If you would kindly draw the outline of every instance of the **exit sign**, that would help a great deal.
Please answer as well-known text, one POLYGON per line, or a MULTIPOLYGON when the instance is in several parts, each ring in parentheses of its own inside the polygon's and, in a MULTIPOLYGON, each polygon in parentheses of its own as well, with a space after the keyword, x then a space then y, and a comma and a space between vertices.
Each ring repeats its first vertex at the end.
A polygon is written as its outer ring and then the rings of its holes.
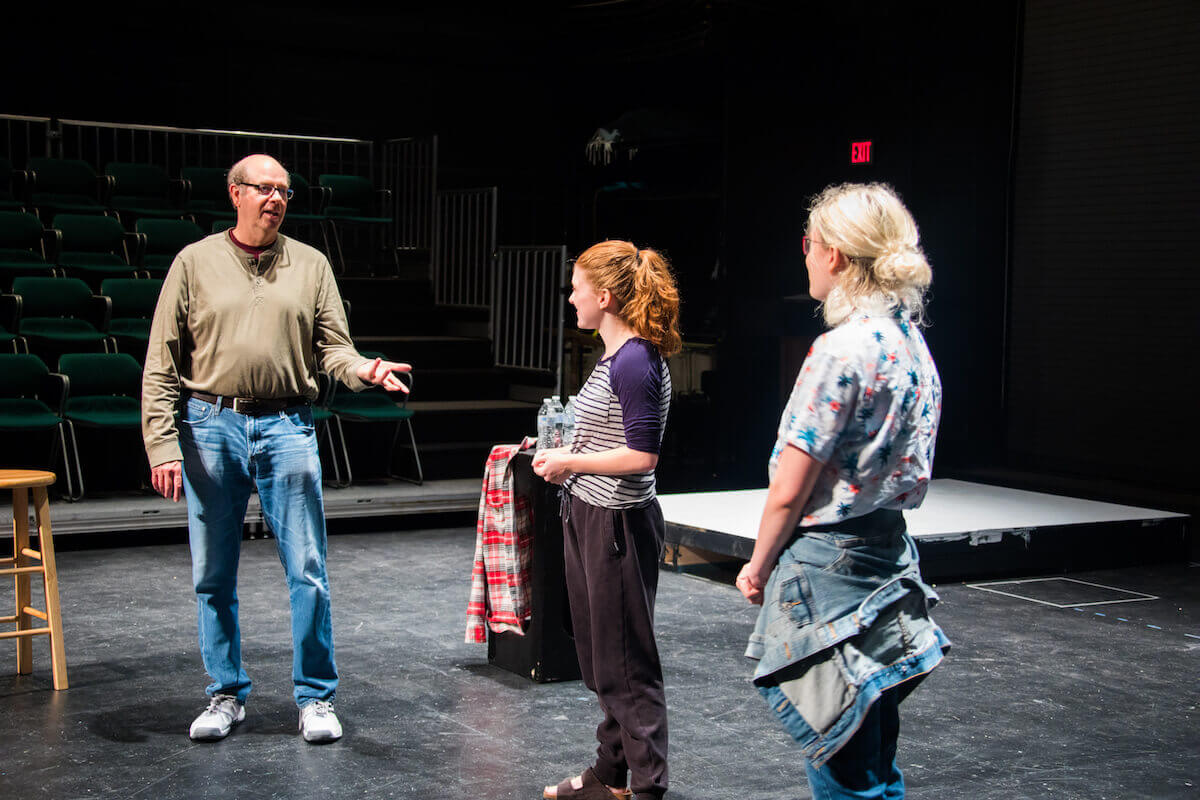
POLYGON ((867 164, 871 163, 872 157, 872 141, 851 142, 851 164, 867 164))

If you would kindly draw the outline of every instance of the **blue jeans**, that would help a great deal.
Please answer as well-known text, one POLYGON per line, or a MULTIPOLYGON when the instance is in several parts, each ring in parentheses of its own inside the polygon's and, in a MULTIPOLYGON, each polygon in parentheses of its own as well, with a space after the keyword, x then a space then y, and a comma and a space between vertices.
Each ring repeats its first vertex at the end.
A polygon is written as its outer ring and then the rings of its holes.
POLYGON ((274 534, 289 589, 293 650, 294 697, 298 705, 333 698, 338 681, 333 649, 330 594, 326 572, 326 536, 319 455, 311 409, 300 405, 275 414, 249 416, 190 397, 181 415, 180 434, 195 592, 198 600, 199 640, 204 666, 213 681, 207 688, 208 695, 228 694, 245 703, 252 684, 242 665, 237 593, 237 573, 245 512, 252 487, 257 487, 264 516, 274 534))
POLYGON ((819 768, 814 767, 812 761, 805 760, 813 800, 898 800, 904 797, 903 777, 895 762, 899 727, 898 704, 898 688, 893 688, 884 692, 870 708, 857 732, 831 757, 819 768))

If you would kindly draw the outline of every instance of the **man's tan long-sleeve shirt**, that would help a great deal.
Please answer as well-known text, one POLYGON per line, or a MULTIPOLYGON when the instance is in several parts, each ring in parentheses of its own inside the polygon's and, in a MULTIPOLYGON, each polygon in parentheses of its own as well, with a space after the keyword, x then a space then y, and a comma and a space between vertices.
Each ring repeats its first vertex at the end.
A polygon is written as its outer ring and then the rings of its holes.
POLYGON ((366 361, 352 345, 340 294, 327 259, 316 249, 282 235, 256 258, 234 245, 227 232, 212 235, 181 250, 165 278, 152 324, 143 378, 142 431, 150 466, 182 459, 174 415, 181 389, 231 397, 278 398, 301 396, 315 399, 318 393, 317 366, 357 392, 371 385, 357 377, 355 370, 366 361))

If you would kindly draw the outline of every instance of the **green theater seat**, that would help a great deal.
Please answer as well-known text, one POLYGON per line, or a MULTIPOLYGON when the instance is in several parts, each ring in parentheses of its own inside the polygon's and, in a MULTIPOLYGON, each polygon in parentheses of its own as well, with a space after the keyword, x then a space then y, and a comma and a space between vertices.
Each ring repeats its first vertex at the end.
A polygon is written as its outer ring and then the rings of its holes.
POLYGON ((140 437, 141 415, 140 406, 142 366, 129 354, 64 354, 59 360, 59 372, 67 378, 67 391, 63 414, 75 461, 78 493, 69 499, 76 500, 81 499, 85 491, 75 426, 127 432, 140 437))

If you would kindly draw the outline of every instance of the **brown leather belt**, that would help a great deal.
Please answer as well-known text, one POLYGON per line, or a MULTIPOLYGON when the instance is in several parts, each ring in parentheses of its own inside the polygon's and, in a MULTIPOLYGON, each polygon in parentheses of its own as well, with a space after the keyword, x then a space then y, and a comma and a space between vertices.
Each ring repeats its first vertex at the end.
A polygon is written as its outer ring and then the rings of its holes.
POLYGON ((219 398, 222 408, 231 408, 237 413, 253 416, 257 416, 277 413, 291 407, 309 404, 308 398, 302 396, 283 398, 265 398, 221 397, 198 391, 189 391, 186 395, 209 403, 216 404, 219 398))

